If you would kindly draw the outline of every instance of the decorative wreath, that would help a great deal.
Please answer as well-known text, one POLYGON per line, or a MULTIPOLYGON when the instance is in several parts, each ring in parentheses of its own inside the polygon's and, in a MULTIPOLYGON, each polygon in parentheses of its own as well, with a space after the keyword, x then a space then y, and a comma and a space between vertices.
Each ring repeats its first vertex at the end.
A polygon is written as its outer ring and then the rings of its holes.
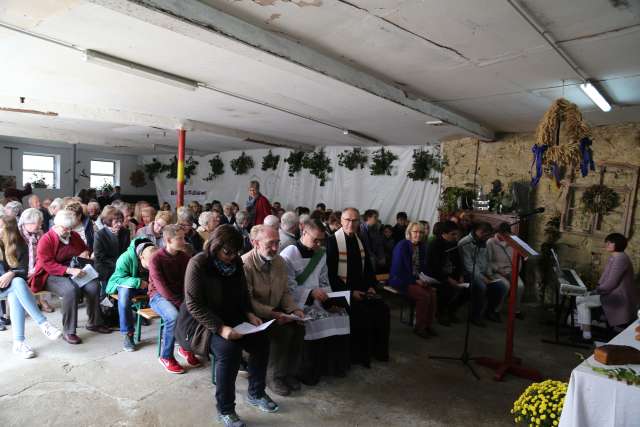
POLYGON ((142 187, 146 185, 147 183, 144 170, 138 169, 133 171, 132 171, 129 178, 130 180, 131 185, 135 187, 142 187))
POLYGON ((584 210, 587 212, 597 214, 605 214, 619 206, 619 196, 617 192, 610 188, 604 185, 592 185, 585 190, 582 196, 582 202, 584 206, 584 210))

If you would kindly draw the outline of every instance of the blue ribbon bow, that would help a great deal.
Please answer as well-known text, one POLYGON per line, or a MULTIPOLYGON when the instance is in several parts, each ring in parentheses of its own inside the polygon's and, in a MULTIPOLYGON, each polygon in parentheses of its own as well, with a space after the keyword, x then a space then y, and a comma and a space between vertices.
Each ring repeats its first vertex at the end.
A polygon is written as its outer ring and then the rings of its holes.
POLYGON ((534 156, 530 169, 532 170, 535 163, 536 170, 536 174, 531 180, 531 186, 535 188, 538 184, 542 176, 543 156, 548 147, 546 144, 541 146, 534 144, 532 147, 532 152, 534 156))
POLYGON ((587 177, 589 169, 595 172, 595 164, 593 158, 593 152, 591 148, 592 142, 588 137, 583 137, 580 142, 581 161, 580 168, 582 177, 587 177))

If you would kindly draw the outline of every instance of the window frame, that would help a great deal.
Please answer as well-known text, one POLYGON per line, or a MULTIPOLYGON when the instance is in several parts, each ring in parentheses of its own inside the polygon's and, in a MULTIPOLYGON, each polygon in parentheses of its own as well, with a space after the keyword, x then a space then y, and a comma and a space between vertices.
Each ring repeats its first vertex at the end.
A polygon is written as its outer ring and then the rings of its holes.
POLYGON ((59 172, 60 164, 60 157, 58 154, 44 153, 26 151, 22 152, 22 156, 21 160, 22 164, 22 174, 21 178, 24 186, 24 172, 33 173, 48 173, 46 174, 53 173, 53 181, 51 189, 60 189, 60 176, 59 172), (25 164, 24 159, 25 156, 32 156, 52 158, 53 160, 53 170, 37 169, 25 168, 25 164))
POLYGON ((100 177, 113 177, 113 187, 120 185, 120 181, 119 177, 120 173, 120 167, 119 160, 114 159, 96 158, 89 158, 89 184, 93 176, 100 177), (113 174, 98 173, 94 173, 92 170, 92 162, 96 162, 111 163, 113 164, 113 174))

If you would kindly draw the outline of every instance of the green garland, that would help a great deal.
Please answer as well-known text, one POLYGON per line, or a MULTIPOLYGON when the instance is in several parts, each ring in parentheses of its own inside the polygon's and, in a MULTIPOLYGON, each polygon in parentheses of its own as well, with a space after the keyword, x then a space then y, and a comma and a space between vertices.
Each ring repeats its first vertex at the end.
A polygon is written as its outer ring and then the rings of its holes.
POLYGON ((224 164, 222 160, 218 154, 211 159, 209 161, 210 168, 210 172, 208 176, 203 181, 212 181, 217 177, 224 174, 224 164))
POLYGON ((326 155, 323 148, 319 149, 321 150, 308 153, 303 157, 302 166, 310 171, 310 173, 320 179, 320 186, 324 186, 328 178, 328 176, 333 170, 330 159, 326 155))
MULTIPOLYGON (((174 156, 170 159, 170 163, 167 165, 162 165, 161 172, 168 172, 166 177, 170 179, 177 179, 177 158, 178 157, 174 156)), ((195 175, 196 169, 199 162, 189 155, 189 158, 185 160, 184 173, 185 179, 189 179, 191 176, 195 175)))
POLYGON ((284 159, 285 162, 289 164, 288 169, 288 174, 291 178, 302 169, 302 165, 305 154, 303 151, 292 151, 287 158, 284 159))
POLYGON ((592 185, 585 190, 582 196, 582 203, 586 212, 594 214, 606 214, 612 210, 619 206, 619 196, 617 192, 610 188, 604 185, 592 185))
POLYGON ((236 175, 242 175, 247 173, 249 169, 254 168, 254 162, 252 157, 245 154, 243 151, 238 158, 231 160, 230 164, 232 169, 236 175))
POLYGON ((163 164, 155 158, 153 158, 151 163, 149 163, 144 165, 144 169, 150 181, 153 181, 156 176, 163 170, 163 164))
POLYGON ((424 181, 428 180, 432 183, 438 183, 438 178, 433 176, 434 173, 442 172, 444 168, 444 163, 439 153, 433 154, 427 151, 420 149, 415 149, 413 152, 413 160, 412 169, 407 174, 408 177, 415 181, 424 181))
POLYGON ((445 214, 455 213, 458 209, 458 200, 460 197, 462 204, 461 209, 470 208, 471 203, 474 198, 474 191, 468 188, 458 187, 448 187, 441 193, 440 204, 440 209, 445 214))
POLYGON ((371 175, 392 175, 392 165, 399 157, 395 154, 383 148, 381 148, 372 153, 372 164, 370 165, 370 169, 371 175))
POLYGON ((345 167, 350 170, 353 170, 357 168, 364 169, 368 160, 368 155, 361 147, 356 147, 351 150, 346 150, 338 154, 338 165, 345 167))
POLYGON ((280 157, 280 155, 273 155, 271 150, 269 150, 267 155, 263 158, 262 163, 262 167, 261 167, 263 171, 267 171, 269 169, 276 170, 279 163, 280 157))

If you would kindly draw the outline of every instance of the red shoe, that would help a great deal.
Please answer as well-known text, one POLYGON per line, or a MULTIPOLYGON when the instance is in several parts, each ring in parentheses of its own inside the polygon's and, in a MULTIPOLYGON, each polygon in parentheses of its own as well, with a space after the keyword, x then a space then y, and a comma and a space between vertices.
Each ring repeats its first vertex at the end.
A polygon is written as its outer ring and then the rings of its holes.
POLYGON ((183 374, 184 370, 180 364, 178 363, 176 359, 172 357, 173 358, 159 358, 159 361, 164 367, 167 372, 175 374, 183 374))
POLYGON ((201 363, 194 353, 190 351, 184 350, 182 347, 178 346, 178 355, 191 367, 197 367, 201 366, 201 363))

